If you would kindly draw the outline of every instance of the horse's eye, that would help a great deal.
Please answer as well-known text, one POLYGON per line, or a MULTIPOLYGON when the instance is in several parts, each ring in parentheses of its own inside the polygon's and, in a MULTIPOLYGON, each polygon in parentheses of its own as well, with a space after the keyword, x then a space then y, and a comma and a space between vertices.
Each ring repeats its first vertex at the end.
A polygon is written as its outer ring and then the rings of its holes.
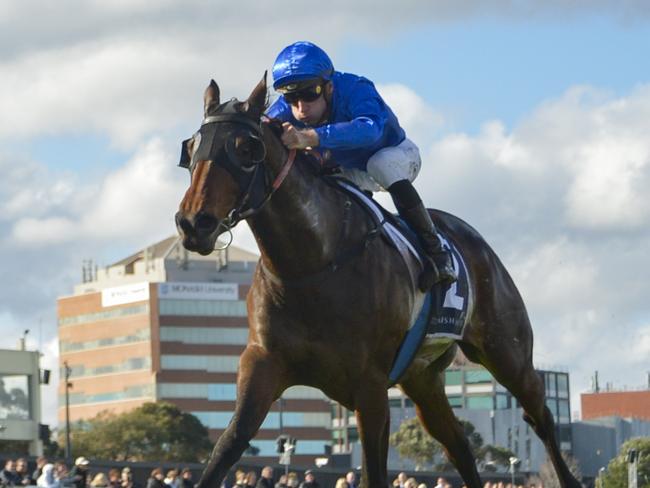
POLYGON ((264 145, 258 137, 251 135, 247 136, 242 135, 235 138, 235 149, 238 157, 245 161, 255 163, 259 163, 264 159, 266 152, 264 145))

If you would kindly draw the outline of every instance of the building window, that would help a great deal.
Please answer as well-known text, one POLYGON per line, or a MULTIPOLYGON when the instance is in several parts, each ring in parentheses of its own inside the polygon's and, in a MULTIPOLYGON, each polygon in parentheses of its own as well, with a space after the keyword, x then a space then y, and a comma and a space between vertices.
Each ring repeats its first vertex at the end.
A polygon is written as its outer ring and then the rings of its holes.
POLYGON ((248 328, 202 327, 172 327, 164 326, 160 328, 160 335, 161 341, 171 341, 189 344, 212 344, 235 345, 245 345, 247 342, 248 328))
POLYGON ((451 407, 454 408, 462 408, 463 406, 463 397, 454 395, 455 396, 448 396, 448 400, 451 407))
POLYGON ((558 400, 559 416, 559 423, 566 424, 570 423, 570 409, 568 400, 558 400))
POLYGON ((469 370, 465 371, 465 383, 484 383, 488 382, 490 383, 494 380, 490 373, 486 370, 481 369, 479 370, 469 370))
POLYGON ((230 373, 237 372, 239 360, 239 356, 187 355, 161 355, 161 367, 165 370, 197 370, 213 372, 230 373))
POLYGON ((509 396, 505 394, 497 394, 496 397, 496 409, 508 409, 509 407, 509 396))
POLYGON ((159 311, 160 315, 185 316, 209 316, 232 317, 245 317, 247 314, 246 302, 243 300, 189 300, 167 299, 159 301, 159 311))
MULTIPOLYGON (((142 398, 154 399, 154 386, 150 384, 132 386, 120 391, 93 394, 87 395, 82 392, 74 392, 69 395, 70 405, 76 405, 111 402, 121 401, 125 401, 142 398)), ((59 395, 59 405, 65 405, 65 395, 59 395)))
POLYGON ((86 314, 64 317, 59 318, 58 323, 60 327, 64 327, 68 326, 95 322, 104 320, 117 319, 124 317, 129 317, 135 315, 144 315, 149 313, 149 304, 141 304, 133 306, 124 307, 86 314))
POLYGON ((105 347, 109 347, 147 341, 150 339, 150 332, 149 328, 142 328, 129 335, 111 337, 99 339, 91 341, 79 342, 60 341, 60 351, 64 353, 80 351, 105 347))
POLYGON ((556 374, 547 372, 545 375, 546 397, 557 397, 556 378, 556 374))
POLYGON ((445 371, 445 385, 461 385, 462 383, 462 371, 455 371, 451 370, 449 371, 445 371))
POLYGON ((494 409, 494 400, 492 396, 467 396, 466 399, 466 404, 468 409, 494 409))
POLYGON ((0 419, 7 420, 11 419, 22 420, 27 420, 31 419, 30 397, 29 391, 30 381, 29 375, 0 375, 0 419))
MULTIPOLYGON (((71 371, 70 378, 93 376, 119 373, 151 369, 151 357, 137 357, 135 358, 129 358, 121 363, 91 367, 87 367, 83 364, 71 365, 70 368, 71 371)), ((60 373, 62 378, 66 375, 62 368, 60 373)))
POLYGON ((568 374, 557 374, 557 396, 560 398, 569 398, 569 393, 568 374))

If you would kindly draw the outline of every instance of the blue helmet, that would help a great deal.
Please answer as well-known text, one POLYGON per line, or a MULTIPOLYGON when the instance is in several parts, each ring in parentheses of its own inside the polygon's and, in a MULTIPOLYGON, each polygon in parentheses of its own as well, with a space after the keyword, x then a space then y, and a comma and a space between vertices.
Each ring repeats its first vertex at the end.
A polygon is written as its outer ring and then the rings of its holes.
POLYGON ((321 48, 310 42, 304 41, 300 41, 292 44, 283 49, 277 57, 273 66, 272 71, 274 81, 273 85, 274 89, 292 82, 297 82, 309 79, 320 78, 329 81, 333 74, 334 70, 332 62, 327 54, 321 48))

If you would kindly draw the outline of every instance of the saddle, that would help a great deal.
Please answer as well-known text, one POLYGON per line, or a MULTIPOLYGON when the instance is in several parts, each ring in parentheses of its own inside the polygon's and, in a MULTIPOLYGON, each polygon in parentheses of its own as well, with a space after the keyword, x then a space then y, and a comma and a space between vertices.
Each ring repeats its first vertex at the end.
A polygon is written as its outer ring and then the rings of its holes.
MULTIPOLYGON (((434 340, 446 339, 447 341, 461 339, 473 303, 468 271, 460 251, 444 233, 438 232, 443 246, 451 252, 453 265, 458 277, 457 281, 450 285, 437 283, 425 294, 416 318, 407 331, 395 356, 389 377, 391 386, 397 383, 412 362, 425 339, 434 340)), ((405 254, 409 253, 419 263, 420 269, 409 269, 413 281, 418 276, 424 261, 424 252, 415 233, 402 219, 386 210, 377 202, 349 181, 339 178, 330 177, 340 189, 365 207, 386 241, 400 252, 407 267, 411 267, 414 260, 405 254)))

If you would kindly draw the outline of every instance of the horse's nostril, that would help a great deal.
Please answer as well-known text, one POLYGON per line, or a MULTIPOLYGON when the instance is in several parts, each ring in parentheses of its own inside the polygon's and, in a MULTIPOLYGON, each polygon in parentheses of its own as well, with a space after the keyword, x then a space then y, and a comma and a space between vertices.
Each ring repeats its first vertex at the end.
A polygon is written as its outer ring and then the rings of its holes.
POLYGON ((216 229, 217 225, 217 219, 209 215, 205 214, 199 214, 195 220, 195 227, 198 233, 203 233, 208 234, 212 232, 216 229))
POLYGON ((188 234, 192 232, 193 231, 192 224, 186 217, 179 212, 175 215, 175 219, 177 227, 181 229, 184 233, 188 234))

